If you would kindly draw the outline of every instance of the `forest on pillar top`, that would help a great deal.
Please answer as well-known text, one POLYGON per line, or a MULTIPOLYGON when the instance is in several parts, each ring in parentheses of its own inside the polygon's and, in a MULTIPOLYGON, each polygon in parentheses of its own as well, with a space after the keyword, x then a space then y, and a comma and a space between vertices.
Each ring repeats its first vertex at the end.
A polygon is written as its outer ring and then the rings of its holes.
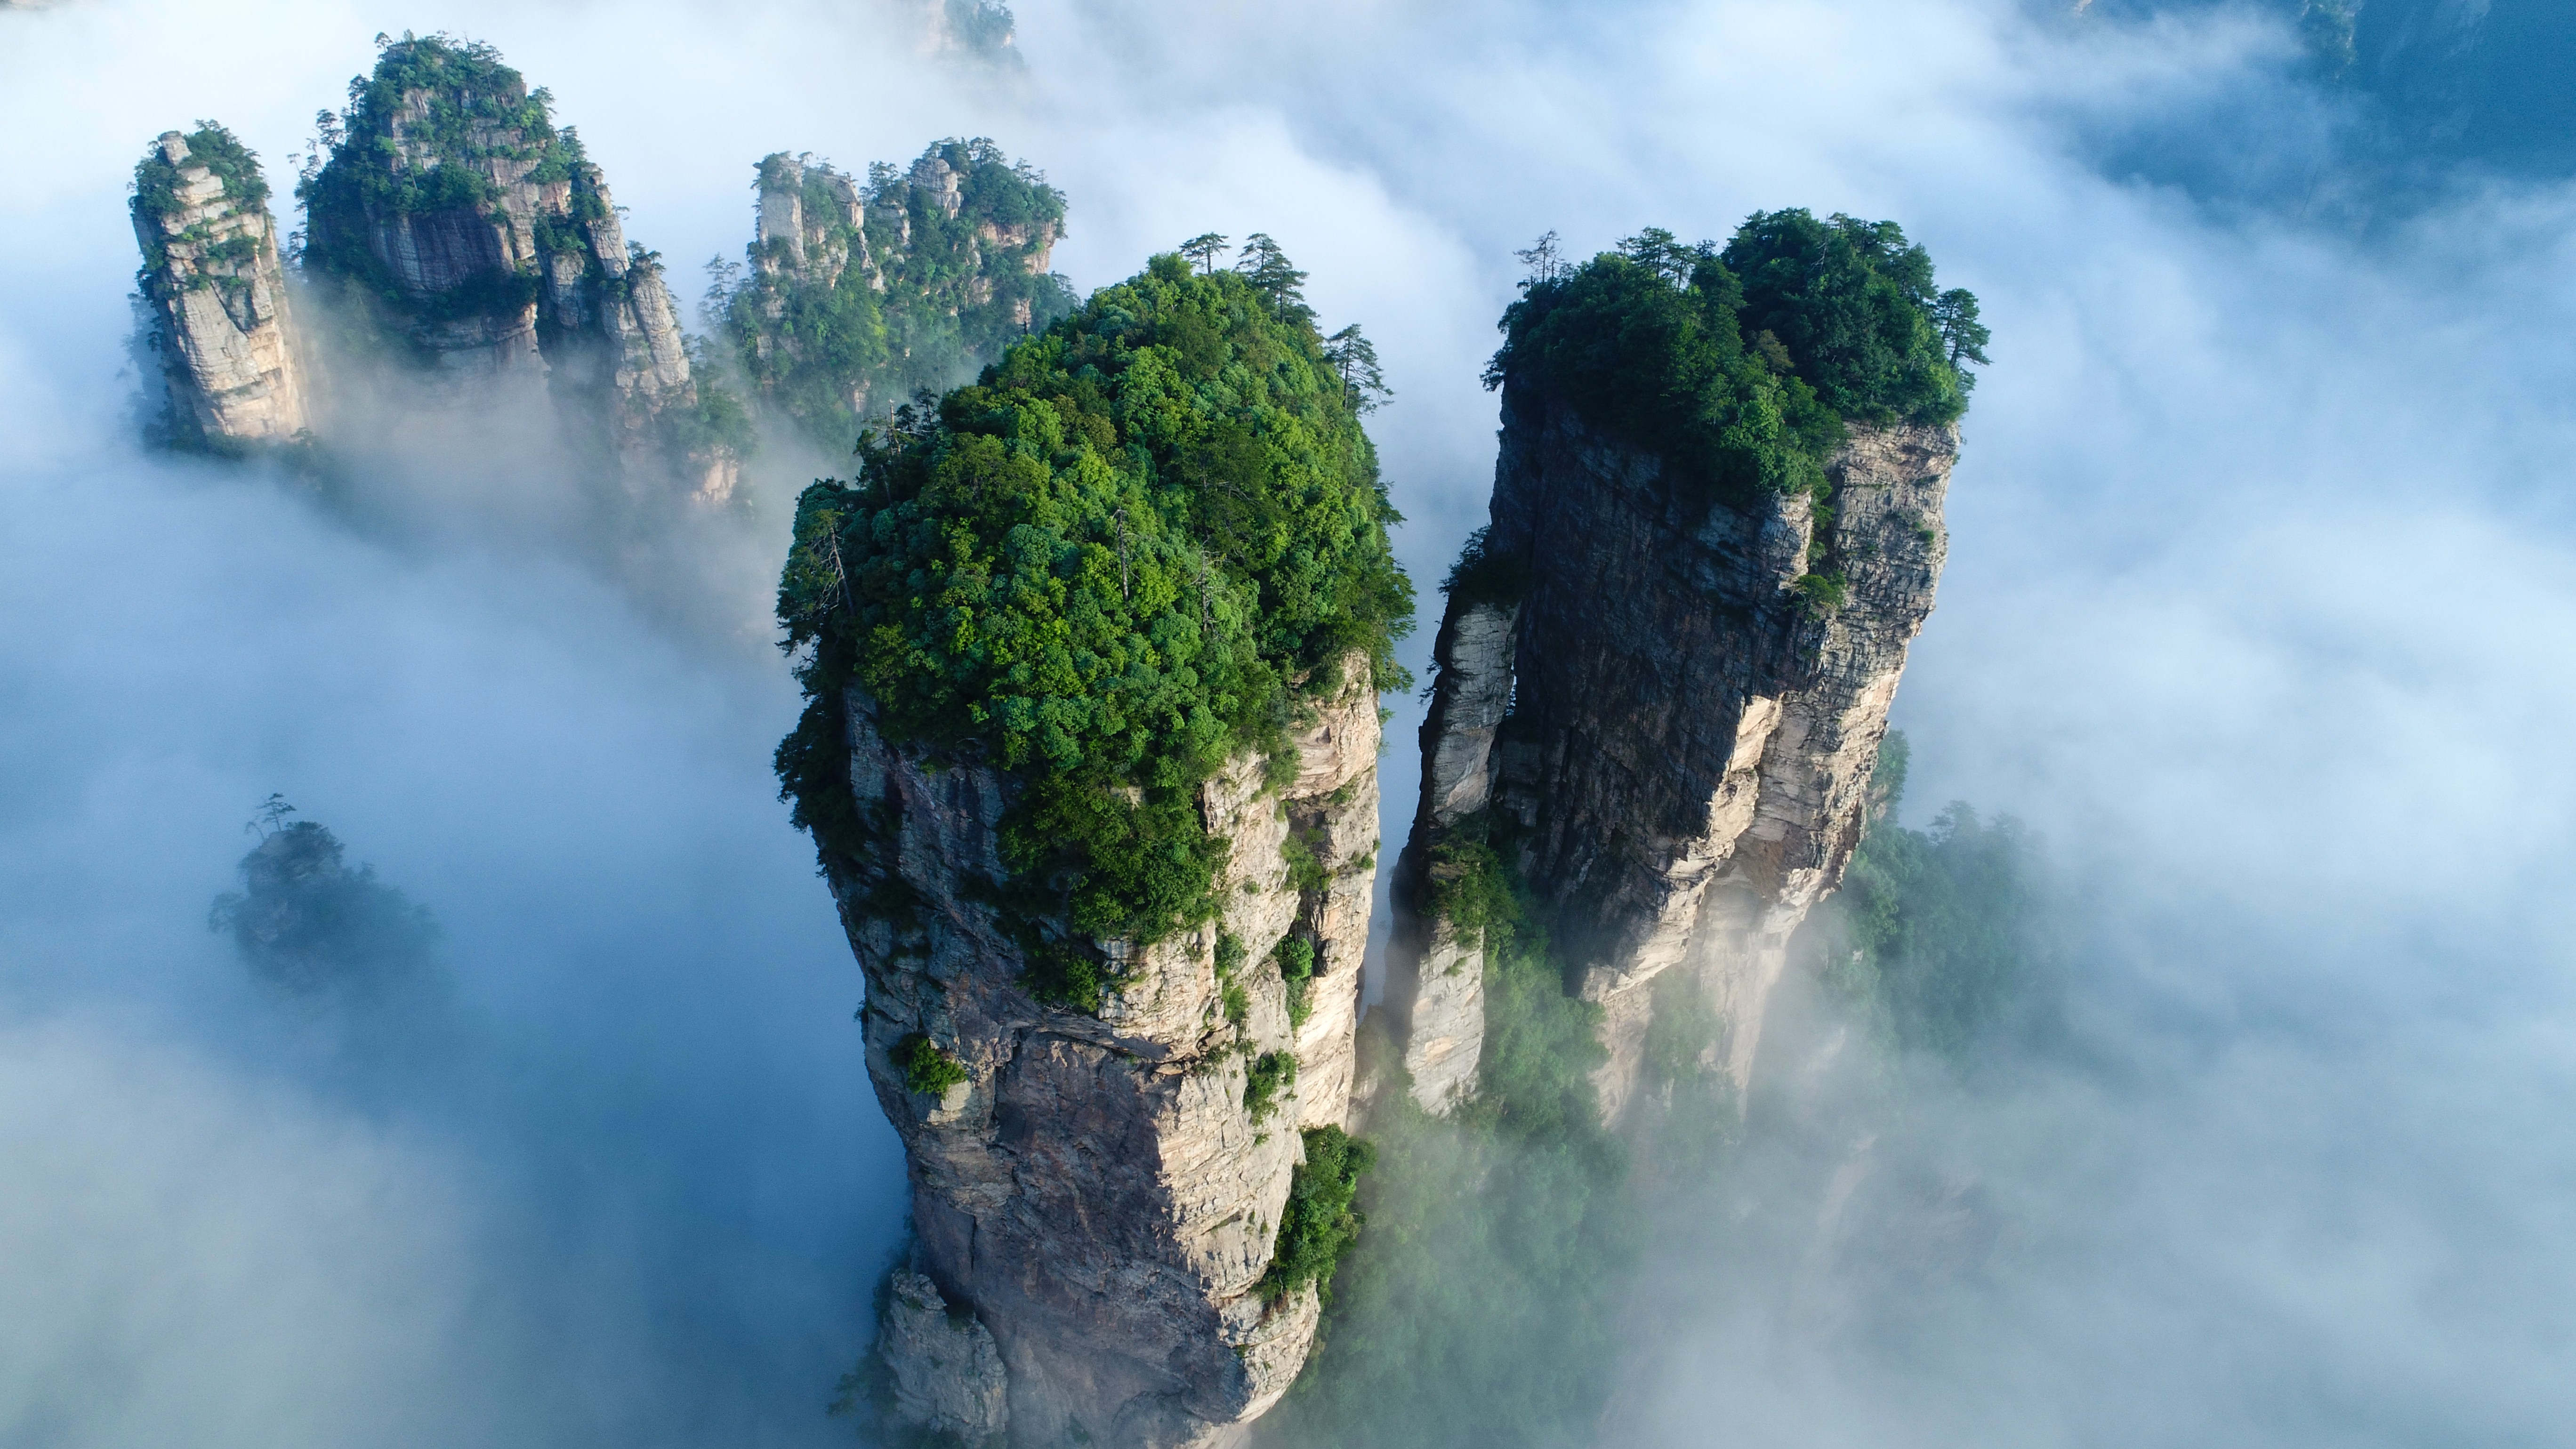
MULTIPOLYGON (((805 720, 779 750, 780 777, 827 859, 865 860, 877 848, 870 826, 851 805, 840 746, 844 689, 864 688, 890 741, 1010 772, 1020 791, 1001 833, 1013 916, 1063 921, 1080 934, 1144 943, 1214 916, 1210 887, 1227 847, 1202 819, 1196 787, 1248 752, 1269 757, 1274 775, 1297 769, 1289 734, 1302 715, 1345 690, 1345 660, 1365 660, 1373 690, 1404 687, 1392 642, 1411 626, 1411 591, 1386 540, 1394 514, 1359 415, 1366 397, 1300 297, 1300 275, 1260 237, 1252 269, 1200 269, 1173 253, 1012 350, 977 384, 898 413, 892 428, 866 436, 859 480, 817 483, 802 499, 779 606, 810 702, 805 720)), ((1072 962, 1038 989, 1071 1005, 1097 1004, 1099 979, 1072 962)))

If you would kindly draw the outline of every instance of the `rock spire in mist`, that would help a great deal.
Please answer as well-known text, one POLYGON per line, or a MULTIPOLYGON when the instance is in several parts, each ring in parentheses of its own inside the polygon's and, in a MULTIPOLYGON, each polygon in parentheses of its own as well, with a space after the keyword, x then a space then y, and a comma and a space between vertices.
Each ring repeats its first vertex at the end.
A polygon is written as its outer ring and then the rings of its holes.
POLYGON ((1062 236, 1066 199, 1025 163, 1014 164, 988 139, 936 142, 904 170, 880 163, 861 181, 811 157, 774 153, 759 163, 757 232, 744 269, 718 262, 708 311, 728 337, 756 405, 792 420, 835 456, 846 451, 863 422, 923 390, 944 390, 974 377, 1012 342, 1071 310, 1075 299, 1063 279, 1048 272, 1052 248, 1062 236))
POLYGON ((131 214, 143 261, 137 289, 151 316, 148 334, 161 369, 166 408, 158 424, 172 443, 223 451, 294 442, 310 426, 306 390, 292 341, 287 290, 266 183, 255 156, 222 127, 206 121, 194 133, 164 132, 136 168, 131 214))
POLYGON ((1605 1116, 1618 1121, 1631 1103, 1648 1029, 1664 991, 1693 993, 1719 1035, 1693 1049, 1744 1084, 1792 931, 1838 880, 1860 836, 1869 780, 1909 644, 1930 611, 1945 548, 1940 516, 1968 382, 1958 364, 1983 359, 1973 297, 1932 292, 1930 263, 1892 226, 1788 212, 1755 217, 1723 253, 1652 231, 1579 268, 1543 251, 1488 380, 1502 389, 1502 432, 1490 521, 1449 581, 1414 829, 1399 871, 1390 992, 1417 1101, 1438 1112, 1473 1094, 1482 1019, 1481 931, 1466 906, 1509 883, 1546 924, 1569 990, 1598 1006, 1608 1061, 1595 1078, 1605 1116))
POLYGON ((343 843, 318 822, 285 820, 295 809, 273 794, 251 828, 259 843, 238 862, 244 890, 218 896, 210 911, 209 926, 231 935, 243 961, 263 984, 296 996, 336 993, 348 996, 379 994, 415 984, 439 932, 430 912, 378 878, 372 865, 348 866, 343 843))
POLYGON ((315 158, 296 188, 307 221, 292 277, 283 265, 256 158, 219 125, 164 135, 137 170, 133 214, 144 263, 137 287, 166 384, 168 441, 229 451, 308 438, 328 451, 382 429, 386 413, 508 411, 547 418, 575 458, 638 497, 690 494, 713 503, 730 495, 749 439, 738 402, 697 376, 656 256, 626 240, 604 177, 570 129, 554 126, 550 101, 481 43, 409 35, 384 42, 373 74, 353 80, 347 110, 323 114, 315 158), (289 292, 304 289, 291 317, 289 292))
POLYGON ((373 74, 353 82, 348 109, 325 122, 327 157, 297 188, 308 214, 303 269, 374 331, 438 373, 486 382, 519 378, 550 390, 560 415, 589 422, 630 474, 667 462, 685 465, 701 491, 720 497, 732 487, 733 453, 712 431, 657 257, 626 239, 606 180, 571 129, 554 125, 550 94, 534 90, 485 43, 407 36, 384 44, 373 74))

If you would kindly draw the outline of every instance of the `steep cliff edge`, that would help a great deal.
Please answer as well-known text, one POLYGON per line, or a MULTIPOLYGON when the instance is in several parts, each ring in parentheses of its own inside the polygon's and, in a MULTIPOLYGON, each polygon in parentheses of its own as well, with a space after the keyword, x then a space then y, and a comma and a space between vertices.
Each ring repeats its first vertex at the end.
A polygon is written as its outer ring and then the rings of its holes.
POLYGON ((1388 508, 1372 450, 1284 259, 1252 277, 1162 259, 868 446, 861 479, 807 490, 779 602, 811 704, 778 756, 782 780, 818 850, 868 987, 863 1012, 872 1080, 911 1163, 917 1274, 965 1336, 921 1332, 923 1291, 894 1295, 881 1341, 895 1416, 917 1426, 1035 1446, 1226 1444, 1286 1391, 1312 1346, 1323 1279, 1356 1229, 1349 1200, 1366 1153, 1343 1133, 1376 852, 1378 691, 1401 685, 1389 652, 1411 605, 1386 543, 1388 508))
POLYGON ((863 420, 924 389, 944 391, 996 361, 1011 342, 1050 325, 1075 305, 1070 289, 1047 268, 1062 233, 1066 199, 1029 165, 1011 163, 990 140, 936 142, 904 171, 880 162, 863 182, 810 157, 774 153, 759 164, 757 233, 744 268, 721 271, 713 301, 756 402, 795 421, 836 456, 847 450, 863 420))
POLYGON ((1791 932, 1838 880, 1859 838, 1869 779, 1908 647, 1930 610, 1944 551, 1941 510, 1966 397, 1962 362, 1983 359, 1972 297, 1932 291, 1930 263, 1890 224, 1758 215, 1723 253, 1650 233, 1577 269, 1542 254, 1490 378, 1504 393, 1493 515, 1450 579, 1415 831, 1402 866, 1391 1000, 1407 1025, 1405 1058, 1419 1102, 1435 1112, 1470 1094, 1482 1020, 1477 932, 1450 903, 1473 872, 1503 871, 1546 921, 1570 991, 1597 1005, 1608 1062, 1595 1077, 1605 1117, 1621 1121, 1635 1096, 1658 1000, 1689 992, 1717 1035, 1677 1045, 1745 1083, 1791 932))
POLYGON ((274 218, 266 205, 269 189, 254 155, 222 127, 206 123, 190 135, 166 131, 136 168, 131 214, 143 262, 136 285, 151 314, 150 336, 163 373, 170 442, 222 451, 292 442, 309 429, 309 417, 301 370, 290 336, 289 307, 274 218))
POLYGON ((296 190, 308 213, 303 270, 351 312, 363 347, 385 345, 470 394, 476 386, 543 389, 566 421, 592 429, 632 481, 663 468, 676 469, 703 494, 719 498, 732 487, 736 452, 697 383, 657 256, 626 240, 605 178, 571 129, 554 126, 549 93, 534 91, 484 43, 407 36, 384 45, 373 74, 353 83, 349 108, 324 122, 327 158, 296 190))

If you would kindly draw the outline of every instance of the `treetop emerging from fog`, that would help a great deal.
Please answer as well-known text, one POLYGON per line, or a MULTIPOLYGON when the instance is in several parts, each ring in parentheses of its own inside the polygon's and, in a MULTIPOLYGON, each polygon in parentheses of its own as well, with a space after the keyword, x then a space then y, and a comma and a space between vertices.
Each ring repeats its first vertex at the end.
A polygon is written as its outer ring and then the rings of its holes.
POLYGON ((1895 224, 1790 210, 1753 214, 1722 251, 1711 242, 1683 245, 1670 232, 1651 228, 1578 266, 1560 260, 1552 233, 1522 256, 1533 272, 1501 323, 1506 339, 1485 374, 1488 387, 1519 379, 1573 405, 1587 420, 1657 452, 1684 479, 1738 498, 1755 491, 1824 493, 1822 460, 1841 439, 1844 423, 1945 425, 1962 416, 1988 334, 1970 292, 1937 290, 1930 257, 1895 224))

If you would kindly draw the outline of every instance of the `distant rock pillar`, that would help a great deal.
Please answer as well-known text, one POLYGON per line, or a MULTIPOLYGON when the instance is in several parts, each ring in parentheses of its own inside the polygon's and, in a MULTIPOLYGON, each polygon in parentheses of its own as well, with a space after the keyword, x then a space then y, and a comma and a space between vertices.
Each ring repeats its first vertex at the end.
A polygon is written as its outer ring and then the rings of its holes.
POLYGON ((137 283, 149 309, 168 390, 176 440, 225 451, 292 442, 309 428, 308 404, 295 349, 275 226, 254 161, 216 127, 197 133, 200 141, 229 151, 199 157, 181 132, 164 132, 139 167, 131 217, 144 261, 137 283))
POLYGON ((1490 804, 1496 735, 1512 700, 1514 633, 1520 605, 1453 595, 1435 643, 1433 701, 1419 735, 1423 757, 1421 792, 1411 841, 1399 865, 1395 891, 1396 919, 1389 952, 1388 1008, 1399 1023, 1403 1061, 1417 1105, 1440 1116, 1474 1095, 1484 1032, 1484 952, 1481 932, 1470 940, 1436 908, 1441 889, 1457 872, 1441 859, 1441 847, 1453 838, 1461 821, 1479 815, 1490 804))

